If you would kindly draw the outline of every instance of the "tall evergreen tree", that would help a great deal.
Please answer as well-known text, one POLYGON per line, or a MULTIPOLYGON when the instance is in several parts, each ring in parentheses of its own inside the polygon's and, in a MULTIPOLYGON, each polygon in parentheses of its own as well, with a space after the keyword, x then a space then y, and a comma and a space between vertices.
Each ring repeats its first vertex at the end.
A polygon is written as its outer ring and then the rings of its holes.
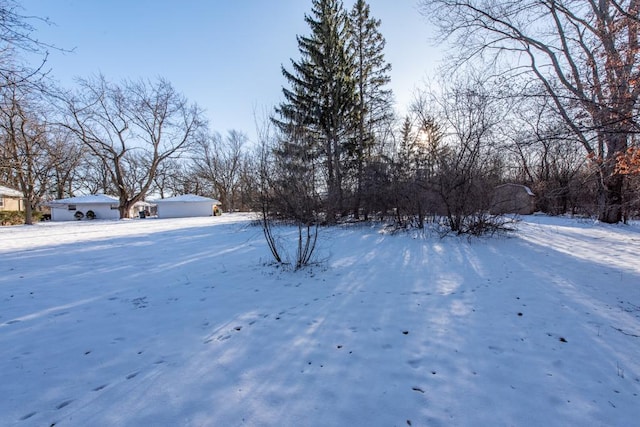
POLYGON ((363 0, 357 0, 349 15, 350 27, 349 50, 355 62, 354 79, 356 83, 356 108, 354 118, 354 133, 349 147, 349 151, 355 176, 355 188, 354 215, 358 215, 362 190, 364 170, 367 162, 371 157, 371 149, 376 141, 376 131, 384 121, 388 120, 392 115, 392 91, 386 88, 390 81, 391 64, 386 62, 383 53, 386 42, 379 30, 381 21, 370 16, 370 6, 363 0))
POLYGON ((348 48, 348 16, 340 0, 312 0, 312 10, 310 15, 305 15, 305 22, 309 25, 311 32, 309 36, 297 36, 300 57, 298 61, 291 60, 292 71, 287 70, 283 65, 282 72, 290 87, 283 90, 285 101, 276 108, 277 117, 274 122, 282 132, 284 139, 279 155, 288 156, 291 164, 298 164, 305 159, 317 159, 321 162, 322 174, 327 197, 327 210, 330 214, 343 211, 343 164, 346 152, 347 140, 350 134, 350 118, 353 114, 355 103, 354 64, 348 48), (301 156, 301 151, 307 155, 301 156))

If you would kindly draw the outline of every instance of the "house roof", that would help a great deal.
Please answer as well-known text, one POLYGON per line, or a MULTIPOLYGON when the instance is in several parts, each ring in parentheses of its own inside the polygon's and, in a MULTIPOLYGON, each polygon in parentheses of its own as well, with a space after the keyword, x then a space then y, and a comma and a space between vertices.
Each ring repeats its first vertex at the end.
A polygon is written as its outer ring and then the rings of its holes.
POLYGON ((186 203, 197 203, 208 202, 214 204, 221 204, 218 200, 192 194, 187 194, 168 198, 155 200, 153 203, 179 203, 177 202, 186 203))
POLYGON ((119 204, 119 199, 113 196, 106 195, 102 194, 96 194, 94 195, 90 195, 74 197, 62 199, 54 200, 47 204, 51 206, 56 205, 79 204, 108 204, 110 205, 115 204, 119 204))
POLYGON ((496 187, 497 188, 512 187, 516 187, 521 188, 530 196, 535 196, 535 195, 529 187, 524 185, 519 184, 507 183, 508 184, 503 184, 496 187))
POLYGON ((13 197, 23 197, 23 193, 19 191, 8 187, 2 186, 0 186, 0 195, 4 196, 13 197))

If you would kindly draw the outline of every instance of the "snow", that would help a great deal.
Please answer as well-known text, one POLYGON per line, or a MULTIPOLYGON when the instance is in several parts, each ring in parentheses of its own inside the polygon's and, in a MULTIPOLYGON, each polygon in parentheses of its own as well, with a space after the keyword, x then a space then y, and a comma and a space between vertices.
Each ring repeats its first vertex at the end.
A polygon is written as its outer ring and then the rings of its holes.
POLYGON ((218 200, 192 194, 184 194, 186 195, 181 195, 169 198, 155 200, 153 203, 164 203, 185 202, 189 203, 198 202, 209 202, 213 204, 221 204, 218 200))
POLYGON ((17 190, 8 187, 2 186, 0 184, 0 196, 17 197, 23 197, 23 193, 17 190))
POLYGON ((110 204, 119 203, 119 199, 113 196, 102 194, 96 194, 92 195, 87 195, 61 199, 54 200, 49 203, 51 206, 67 204, 110 204))
MULTIPOLYGON (((375 426, 637 425, 640 414, 640 226, 612 226, 561 218, 526 216, 515 236, 475 240, 384 234, 375 225, 321 229, 318 266, 295 273, 268 264, 269 254, 261 232, 248 214, 230 214, 220 217, 52 223, 0 228, 0 426, 329 426, 342 425, 375 426)), ((293 229, 277 229, 282 240, 296 235, 293 229)))

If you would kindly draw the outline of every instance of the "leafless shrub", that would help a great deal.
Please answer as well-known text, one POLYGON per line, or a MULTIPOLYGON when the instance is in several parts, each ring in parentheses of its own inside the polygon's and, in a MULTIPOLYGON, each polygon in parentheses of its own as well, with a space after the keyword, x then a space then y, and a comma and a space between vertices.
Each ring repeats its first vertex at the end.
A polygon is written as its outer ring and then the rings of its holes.
POLYGON ((290 164, 284 165, 278 161, 277 150, 287 149, 287 144, 272 138, 268 128, 260 131, 261 145, 259 149, 259 200, 260 222, 268 247, 275 262, 281 265, 291 265, 296 270, 302 269, 312 263, 314 254, 318 240, 320 218, 319 211, 319 197, 315 189, 313 175, 313 168, 303 162, 311 157, 302 157, 302 164, 292 168, 290 164), (276 234, 275 225, 292 225, 297 228, 297 240, 294 260, 290 257, 282 238, 276 234))

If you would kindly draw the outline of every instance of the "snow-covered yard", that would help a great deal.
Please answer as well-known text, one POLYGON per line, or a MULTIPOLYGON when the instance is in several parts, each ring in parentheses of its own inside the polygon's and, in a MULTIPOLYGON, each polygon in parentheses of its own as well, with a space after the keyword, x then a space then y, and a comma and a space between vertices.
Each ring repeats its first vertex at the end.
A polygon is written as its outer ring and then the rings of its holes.
POLYGON ((323 263, 300 273, 287 272, 265 264, 270 258, 260 229, 251 225, 249 215, 234 214, 213 218, 56 223, 0 228, 0 426, 441 426, 632 426, 640 421, 640 227, 602 225, 560 218, 526 216, 516 236, 483 240, 416 238, 406 235, 386 235, 371 227, 322 229, 319 255, 323 263))

